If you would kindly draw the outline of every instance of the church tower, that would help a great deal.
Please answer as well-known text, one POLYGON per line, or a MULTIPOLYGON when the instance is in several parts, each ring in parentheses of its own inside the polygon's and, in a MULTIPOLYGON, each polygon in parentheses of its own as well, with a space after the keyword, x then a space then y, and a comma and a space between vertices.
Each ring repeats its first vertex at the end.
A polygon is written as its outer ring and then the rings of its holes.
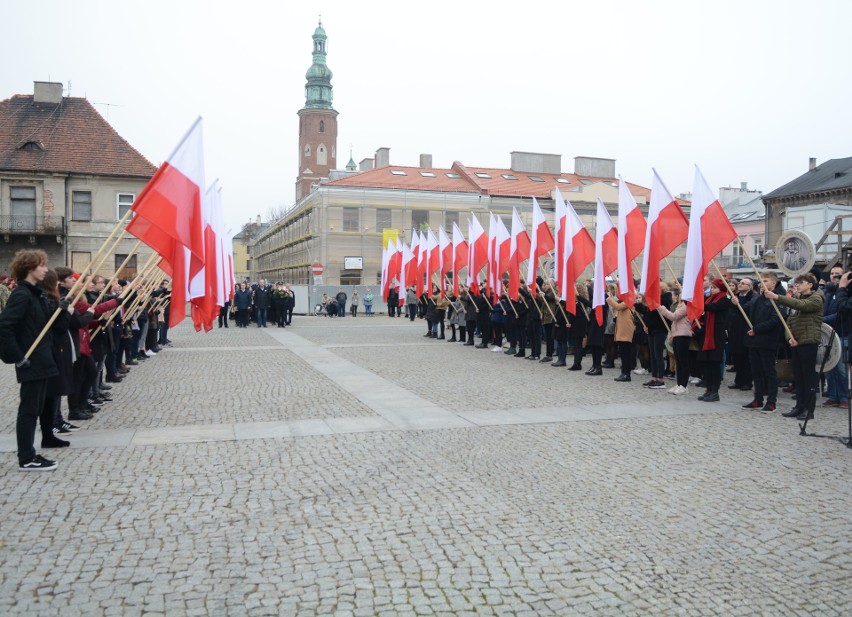
POLYGON ((313 63, 306 74, 305 94, 306 98, 305 107, 298 111, 299 121, 299 166, 296 184, 296 202, 309 193, 312 185, 329 176, 329 170, 336 168, 337 113, 332 106, 333 95, 331 82, 332 72, 326 65, 327 37, 321 19, 313 35, 313 63))

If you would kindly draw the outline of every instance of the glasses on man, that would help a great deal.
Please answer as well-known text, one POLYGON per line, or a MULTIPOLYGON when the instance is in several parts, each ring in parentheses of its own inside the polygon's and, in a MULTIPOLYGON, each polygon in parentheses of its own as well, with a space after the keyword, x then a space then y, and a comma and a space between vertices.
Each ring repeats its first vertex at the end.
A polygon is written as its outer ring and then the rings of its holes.
POLYGON ((834 279, 839 279, 843 276, 840 274, 831 274, 831 278, 834 279))

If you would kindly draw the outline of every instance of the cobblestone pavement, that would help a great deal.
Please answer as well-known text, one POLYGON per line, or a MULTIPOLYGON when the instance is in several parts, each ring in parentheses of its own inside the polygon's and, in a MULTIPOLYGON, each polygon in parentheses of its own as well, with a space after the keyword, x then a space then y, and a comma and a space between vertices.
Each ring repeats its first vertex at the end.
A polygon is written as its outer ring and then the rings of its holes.
MULTIPOLYGON (((70 440, 91 444, 44 452, 61 462, 55 473, 18 473, 12 437, 17 395, 10 366, 0 372, 2 426, 0 484, 0 615, 848 615, 852 538, 851 452, 834 438, 799 437, 795 420, 739 410, 745 396, 724 396, 723 404, 704 404, 612 381, 611 376, 596 379, 480 350, 422 339, 423 326, 384 317, 335 320, 296 317, 292 329, 220 330, 202 336, 183 326, 173 331, 174 347, 134 368, 106 408, 70 440), (421 406, 446 424, 416 431, 389 414, 379 398, 385 389, 407 405, 421 406), (272 421, 319 422, 339 428, 380 421, 372 431, 353 428, 320 434, 275 433, 272 421), (200 433, 225 422, 258 429, 186 443, 180 436, 185 427, 200 433), (108 436, 135 428, 161 429, 158 439, 113 445, 108 436)), ((820 409, 808 429, 830 437, 845 434, 845 413, 820 409)))

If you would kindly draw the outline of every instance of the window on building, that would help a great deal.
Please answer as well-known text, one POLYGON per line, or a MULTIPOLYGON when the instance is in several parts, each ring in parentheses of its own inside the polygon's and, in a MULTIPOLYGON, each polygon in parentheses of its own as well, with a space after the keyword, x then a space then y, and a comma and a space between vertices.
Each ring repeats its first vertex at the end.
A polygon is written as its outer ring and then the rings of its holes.
POLYGON ((317 165, 327 165, 327 151, 324 145, 319 145, 317 151, 317 165))
POLYGON ((118 193, 117 198, 117 214, 118 220, 121 220, 126 214, 128 210, 132 205, 135 200, 135 194, 127 193, 118 193))
POLYGON ((502 177, 507 180, 516 180, 518 179, 517 176, 516 176, 512 174, 501 174, 502 177))
POLYGON ((444 229, 448 234, 452 234, 453 224, 458 225, 459 221, 459 212, 446 212, 445 214, 444 229))
POLYGON ((429 210, 412 210, 412 227, 417 230, 422 230, 424 226, 428 226, 429 214, 429 210))
POLYGON ((310 145, 306 145, 304 149, 304 156, 306 157, 310 157, 311 153, 311 149, 310 145))
POLYGON ((71 219, 74 221, 92 221, 92 195, 91 191, 72 191, 72 208, 71 219))
POLYGON ((429 177, 433 178, 437 176, 434 172, 424 171, 420 171, 420 175, 424 177, 429 177))
POLYGON ((14 231, 31 231, 35 230, 36 205, 36 191, 35 187, 14 186, 10 188, 10 213, 12 217, 10 228, 14 231))
POLYGON ((361 273, 350 273, 343 271, 340 276, 340 285, 361 285, 361 273))
POLYGON ((71 268, 77 272, 81 272, 90 264, 91 258, 91 252, 79 251, 72 251, 71 258, 71 268))
POLYGON ((734 259, 734 261, 738 263, 742 261, 744 257, 744 254, 742 249, 743 245, 741 242, 745 239, 742 237, 740 237, 740 241, 733 243, 732 248, 732 252, 734 259))
POLYGON ((752 237, 752 258, 762 258, 764 250, 763 246, 764 244, 764 238, 761 236, 752 237))
POLYGON ((384 229, 392 227, 392 213, 391 209, 379 208, 376 211, 376 232, 382 232, 384 229))
POLYGON ((319 127, 319 131, 320 133, 324 133, 325 131, 324 121, 322 120, 321 119, 319 127))
POLYGON ((119 278, 128 280, 134 278, 137 272, 137 255, 132 255, 123 268, 121 267, 127 257, 127 254, 115 254, 114 259, 114 268, 117 273, 119 278))
POLYGON ((445 174, 447 178, 452 179, 458 179, 462 178, 460 174, 450 172, 446 172, 445 174))
POLYGON ((556 178, 556 182, 559 183, 564 184, 568 184, 571 182, 567 179, 563 178, 556 178))
POLYGON ((544 181, 541 177, 537 176, 528 176, 528 177, 531 181, 538 182, 544 182, 544 181))
POLYGON ((402 176, 406 176, 407 174, 406 172, 402 170, 397 170, 395 169, 390 171, 392 175, 402 176))
POLYGON ((480 178, 485 179, 489 179, 491 178, 490 174, 489 174, 485 172, 475 172, 474 176, 475 175, 480 178))
POLYGON ((359 231, 359 209, 355 207, 343 207, 343 231, 350 232, 355 232, 359 231))

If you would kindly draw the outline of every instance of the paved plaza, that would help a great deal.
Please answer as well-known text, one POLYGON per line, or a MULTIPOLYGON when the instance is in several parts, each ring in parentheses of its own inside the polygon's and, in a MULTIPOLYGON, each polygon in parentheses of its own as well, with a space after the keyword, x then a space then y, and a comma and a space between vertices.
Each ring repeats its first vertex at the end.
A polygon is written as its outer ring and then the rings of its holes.
POLYGON ((0 615, 850 615, 852 595, 852 452, 836 439, 846 433, 846 410, 819 408, 808 428, 828 438, 800 437, 796 421, 779 416, 794 404, 785 393, 774 415, 741 410, 749 394, 722 389, 722 402, 709 404, 641 387, 641 377, 628 384, 613 383, 614 370, 598 378, 424 337, 425 323, 384 317, 334 319, 296 316, 292 328, 219 329, 200 335, 184 325, 170 333, 175 345, 136 367, 113 391, 114 401, 70 437, 72 448, 43 452, 60 463, 55 473, 19 473, 13 436, 18 394, 12 366, 0 369, 0 615))

